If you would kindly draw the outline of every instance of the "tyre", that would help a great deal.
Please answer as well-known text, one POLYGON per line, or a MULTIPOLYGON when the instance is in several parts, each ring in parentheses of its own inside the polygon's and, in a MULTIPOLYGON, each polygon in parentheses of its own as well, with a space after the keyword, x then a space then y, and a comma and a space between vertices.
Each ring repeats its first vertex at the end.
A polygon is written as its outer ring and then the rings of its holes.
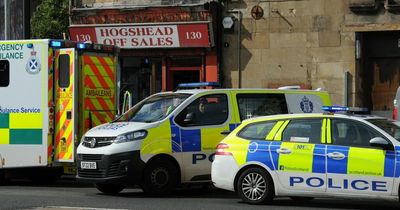
POLYGON ((240 176, 237 183, 237 192, 240 198, 245 202, 251 204, 260 204, 269 203, 273 200, 274 194, 274 187, 272 179, 268 173, 264 169, 258 168, 249 168, 244 171, 240 176))
POLYGON ((145 194, 152 196, 163 196, 169 194, 177 186, 179 174, 178 169, 172 161, 159 159, 151 162, 146 167, 144 172, 142 188, 145 194))
POLYGON ((95 184, 95 186, 98 190, 105 194, 111 195, 115 195, 122 191, 125 187, 124 185, 120 184, 112 184, 99 183, 95 184))
POLYGON ((307 197, 297 196, 295 197, 289 197, 294 201, 299 202, 303 203, 301 202, 306 202, 310 201, 314 199, 313 197, 307 197))

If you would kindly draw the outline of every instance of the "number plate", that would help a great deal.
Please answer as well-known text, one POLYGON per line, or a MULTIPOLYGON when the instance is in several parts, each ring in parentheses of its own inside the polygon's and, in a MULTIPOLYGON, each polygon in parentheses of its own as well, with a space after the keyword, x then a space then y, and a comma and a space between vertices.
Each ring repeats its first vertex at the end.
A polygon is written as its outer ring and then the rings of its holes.
POLYGON ((84 169, 94 169, 98 168, 96 166, 96 162, 86 162, 82 161, 81 164, 81 168, 84 169))

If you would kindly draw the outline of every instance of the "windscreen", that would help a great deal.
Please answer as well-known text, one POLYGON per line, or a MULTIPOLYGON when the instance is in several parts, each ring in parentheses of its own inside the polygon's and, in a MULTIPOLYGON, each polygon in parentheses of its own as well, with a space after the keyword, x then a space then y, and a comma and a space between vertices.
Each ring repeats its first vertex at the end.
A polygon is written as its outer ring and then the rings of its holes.
POLYGON ((190 96, 190 94, 171 93, 167 94, 155 95, 137 104, 125 113, 119 118, 114 122, 143 122, 148 123, 158 121, 163 119, 166 117, 185 100, 190 96))

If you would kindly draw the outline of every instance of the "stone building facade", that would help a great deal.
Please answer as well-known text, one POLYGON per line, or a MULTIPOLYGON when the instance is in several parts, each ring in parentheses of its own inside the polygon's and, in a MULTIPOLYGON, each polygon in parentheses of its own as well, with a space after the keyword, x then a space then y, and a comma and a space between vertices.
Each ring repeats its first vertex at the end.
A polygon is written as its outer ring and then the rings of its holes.
POLYGON ((213 16, 213 26, 221 24, 225 21, 226 29, 217 28, 220 32, 214 32, 213 36, 220 36, 214 46, 218 55, 216 68, 218 73, 217 81, 222 83, 224 87, 261 88, 273 88, 290 85, 297 85, 311 89, 322 88, 330 93, 333 104, 363 107, 379 112, 387 112, 392 108, 393 98, 400 81, 399 66, 400 50, 400 16, 399 9, 400 1, 396 0, 239 0, 204 1, 197 0, 187 1, 162 0, 158 1, 135 1, 134 6, 132 1, 110 0, 83 0, 75 2, 78 10, 84 8, 95 8, 99 9, 123 5, 128 10, 134 7, 145 7, 160 8, 177 6, 186 7, 212 3, 220 6, 221 10, 217 10, 218 15, 213 16), (229 21, 233 21, 233 28, 229 27, 229 21))

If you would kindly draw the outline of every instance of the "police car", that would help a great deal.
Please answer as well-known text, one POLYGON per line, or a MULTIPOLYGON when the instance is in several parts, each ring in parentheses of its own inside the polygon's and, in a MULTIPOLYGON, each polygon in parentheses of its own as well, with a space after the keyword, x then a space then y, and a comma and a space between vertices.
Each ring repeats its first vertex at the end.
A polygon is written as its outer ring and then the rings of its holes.
POLYGON ((216 187, 232 191, 236 191, 243 201, 252 204, 268 203, 276 196, 288 196, 296 200, 310 200, 315 197, 375 198, 397 200, 399 195, 400 173, 400 128, 390 120, 380 117, 342 114, 322 114, 290 114, 260 117, 246 120, 223 140, 217 147, 215 159, 212 165, 212 181, 216 187))

